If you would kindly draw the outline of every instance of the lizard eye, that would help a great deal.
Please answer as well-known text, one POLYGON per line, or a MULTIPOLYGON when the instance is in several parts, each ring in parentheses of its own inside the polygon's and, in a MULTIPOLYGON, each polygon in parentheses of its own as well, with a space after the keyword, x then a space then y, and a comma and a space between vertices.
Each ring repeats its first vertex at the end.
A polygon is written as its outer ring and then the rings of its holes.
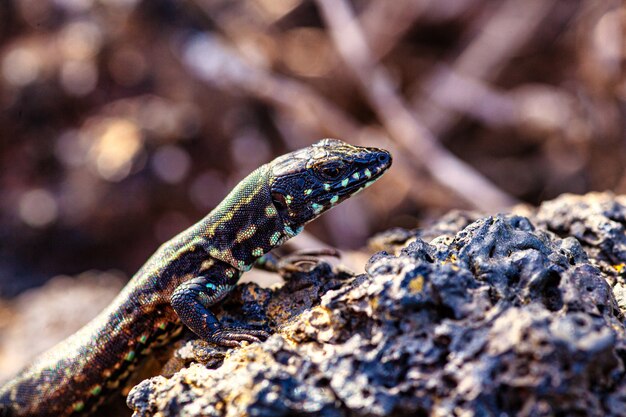
POLYGON ((327 164, 321 167, 318 171, 321 177, 328 180, 336 180, 340 178, 344 172, 345 168, 343 163, 330 163, 332 164, 327 164))

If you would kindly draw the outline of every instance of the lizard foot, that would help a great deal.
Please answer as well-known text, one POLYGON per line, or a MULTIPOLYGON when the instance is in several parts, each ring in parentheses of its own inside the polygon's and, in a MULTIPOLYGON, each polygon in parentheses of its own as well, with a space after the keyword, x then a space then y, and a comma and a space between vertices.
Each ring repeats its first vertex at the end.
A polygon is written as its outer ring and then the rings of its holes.
POLYGON ((241 342, 246 341, 250 343, 258 342, 262 342, 262 340, 267 339, 270 335, 269 333, 263 330, 255 329, 251 329, 240 327, 236 327, 232 328, 217 329, 206 341, 222 346, 231 347, 241 347, 241 342))
POLYGON ((325 256, 330 257, 341 258, 340 252, 333 248, 322 248, 324 249, 303 250, 297 251, 288 255, 283 256, 279 256, 271 252, 264 255, 256 261, 254 267, 271 272, 279 273, 282 277, 294 272, 308 272, 314 269, 320 263, 325 262, 320 258, 325 256))
POLYGON ((338 250, 331 248, 306 251, 299 251, 289 255, 280 258, 277 267, 278 272, 283 276, 296 272, 310 272, 319 264, 325 262, 321 257, 325 256, 329 257, 340 258, 341 254, 338 250))

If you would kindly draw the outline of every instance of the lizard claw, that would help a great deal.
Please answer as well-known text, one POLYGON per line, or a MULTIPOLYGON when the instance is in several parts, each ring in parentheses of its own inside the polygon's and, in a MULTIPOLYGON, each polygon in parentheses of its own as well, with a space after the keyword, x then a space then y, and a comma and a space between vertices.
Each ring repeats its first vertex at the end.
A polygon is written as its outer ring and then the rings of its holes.
POLYGON ((261 342, 269 337, 269 333, 263 330, 255 329, 251 329, 239 327, 229 328, 216 330, 207 341, 214 343, 221 346, 234 347, 241 347, 241 342, 245 341, 250 343, 261 342))
POLYGON ((310 250, 302 250, 283 256, 279 256, 271 252, 267 253, 257 260, 254 267, 270 272, 274 272, 278 273, 282 276, 288 275, 294 272, 307 272, 312 270, 320 263, 325 262, 319 257, 329 257, 340 258, 341 254, 338 250, 331 248, 322 248, 310 250))
POLYGON ((283 276, 296 272, 310 272, 319 264, 325 262, 325 261, 319 257, 325 256, 329 257, 340 258, 341 254, 338 250, 331 248, 325 248, 307 251, 299 251, 290 255, 285 256, 279 259, 277 268, 279 273, 283 276))

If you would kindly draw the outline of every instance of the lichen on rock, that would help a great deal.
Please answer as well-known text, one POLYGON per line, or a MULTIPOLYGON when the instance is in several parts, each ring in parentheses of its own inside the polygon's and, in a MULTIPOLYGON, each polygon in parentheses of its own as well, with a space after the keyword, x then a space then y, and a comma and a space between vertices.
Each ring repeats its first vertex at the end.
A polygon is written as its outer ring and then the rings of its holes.
POLYGON ((295 272, 281 288, 263 289, 251 283, 241 284, 218 313, 225 323, 267 323, 274 333, 267 341, 230 350, 210 347, 201 342, 188 342, 178 357, 195 362, 168 377, 160 376, 139 383, 127 397, 135 416, 291 416, 505 416, 617 416, 626 414, 626 389, 623 361, 626 356, 623 311, 626 288, 623 273, 626 200, 606 194, 595 194, 582 197, 565 196, 526 213, 526 217, 514 214, 487 216, 457 212, 420 231, 397 230, 384 235, 378 245, 387 249, 372 256, 363 275, 351 276, 322 262, 307 272, 295 272))

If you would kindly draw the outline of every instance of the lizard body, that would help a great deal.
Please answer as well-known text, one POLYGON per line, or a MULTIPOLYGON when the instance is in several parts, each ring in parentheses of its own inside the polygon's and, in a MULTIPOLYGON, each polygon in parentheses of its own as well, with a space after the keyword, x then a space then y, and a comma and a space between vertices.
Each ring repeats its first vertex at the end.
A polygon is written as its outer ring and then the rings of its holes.
POLYGON ((185 325, 203 339, 224 346, 238 346, 243 341, 254 342, 268 336, 263 330, 223 327, 209 309, 229 294, 243 272, 251 268, 257 259, 301 231, 304 225, 324 212, 377 180, 392 163, 389 153, 381 149, 352 146, 335 139, 325 139, 313 145, 282 156, 252 172, 206 217, 159 248, 106 309, 82 329, 42 355, 0 390, 0 414, 16 417, 70 416, 84 414, 94 410, 103 402, 109 393, 122 387, 132 373, 137 370, 153 348, 165 344, 179 333, 185 325))

